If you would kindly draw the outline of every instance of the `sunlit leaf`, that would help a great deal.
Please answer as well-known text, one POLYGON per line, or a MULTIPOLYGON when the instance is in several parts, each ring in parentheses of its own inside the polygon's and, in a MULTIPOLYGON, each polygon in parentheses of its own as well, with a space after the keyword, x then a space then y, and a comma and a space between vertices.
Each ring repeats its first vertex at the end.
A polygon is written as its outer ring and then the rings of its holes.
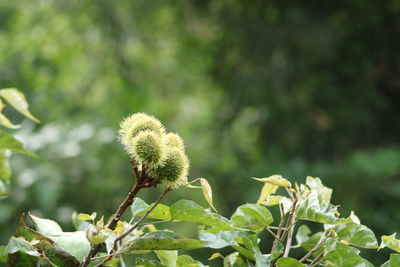
POLYGON ((235 228, 231 226, 228 220, 220 215, 215 213, 212 213, 209 209, 205 209, 196 203, 192 201, 188 200, 181 200, 173 204, 170 208, 170 213, 173 220, 179 220, 195 222, 200 223, 207 225, 213 226, 221 230, 234 230, 235 228))
POLYGON ((22 237, 16 237, 12 236, 9 241, 7 245, 7 253, 10 254, 17 253, 15 252, 21 251, 29 255, 33 256, 38 257, 41 255, 27 240, 22 237))
POLYGON ((260 194, 259 198, 257 202, 257 204, 259 204, 265 201, 269 195, 274 194, 277 190, 279 187, 279 186, 269 183, 264 183, 263 187, 260 194))
POLYGON ((0 149, 3 150, 11 150, 11 151, 30 156, 35 157, 37 156, 33 153, 29 151, 24 148, 21 142, 16 139, 11 135, 5 132, 0 130, 0 149))
POLYGON ((326 246, 325 253, 325 258, 327 263, 327 266, 332 267, 355 267, 353 266, 362 267, 374 267, 371 263, 359 256, 359 251, 349 246, 343 244, 333 239, 329 239, 326 246))
MULTIPOLYGON (((281 204, 281 201, 283 197, 284 196, 276 195, 268 195, 266 199, 266 201, 262 202, 261 204, 268 207, 270 206, 274 206, 279 204, 280 202, 281 204)), ((256 203, 259 204, 260 204, 260 203, 256 203)))
POLYGON ((0 150, 0 178, 8 182, 11 176, 11 171, 9 161, 9 151, 5 150, 0 150))
POLYGON ((237 252, 233 252, 235 253, 229 254, 229 255, 225 257, 224 262, 224 267, 246 267, 248 266, 242 258, 241 258, 239 253, 237 252))
POLYGON ((225 258, 219 253, 214 253, 207 259, 209 260, 213 260, 219 258, 223 258, 221 259, 225 258))
POLYGON ((207 180, 203 178, 200 178, 200 181, 203 194, 206 200, 210 206, 210 207, 216 211, 217 211, 214 206, 213 203, 212 193, 212 189, 207 180))
POLYGON ((0 262, 4 262, 4 264, 7 260, 7 247, 5 246, 0 246, 0 262))
POLYGON ((274 221, 272 215, 268 209, 262 206, 255 204, 245 204, 240 206, 232 216, 231 221, 232 225, 236 227, 243 228, 258 232, 264 229, 274 221))
POLYGON ((285 178, 284 178, 280 175, 272 175, 272 176, 261 178, 259 178, 253 177, 253 179, 266 183, 269 183, 277 186, 284 187, 291 187, 291 183, 285 178))
POLYGON ((138 256, 135 260, 135 266, 138 267, 166 267, 163 265, 158 261, 152 260, 147 260, 142 258, 138 258, 138 256))
POLYGON ((199 240, 187 238, 182 237, 172 232, 166 231, 155 231, 157 232, 152 232, 133 240, 129 247, 135 250, 184 250, 195 249, 204 247, 203 243, 199 240))
POLYGON ((0 125, 10 129, 16 129, 20 128, 20 125, 14 125, 4 114, 0 113, 0 125))
POLYGON ((381 243, 379 247, 379 249, 386 247, 390 248, 390 249, 394 250, 399 253, 400 253, 400 240, 398 239, 396 239, 396 233, 391 234, 393 235, 387 236, 383 235, 381 238, 381 243))
MULTIPOLYGON (((167 221, 171 220, 170 208, 167 206, 162 204, 158 204, 149 214, 146 218, 162 220, 167 221)), ((140 212, 136 213, 135 217, 136 216, 141 217, 150 209, 153 204, 151 204, 144 210, 140 212)))
POLYGON ((277 260, 276 265, 278 267, 301 267, 306 266, 297 260, 293 258, 287 257, 283 258, 281 258, 277 260))
POLYGON ((188 255, 180 255, 179 257, 178 255, 177 266, 178 267, 206 267, 206 265, 204 265, 199 261, 195 260, 191 257, 188 255))
POLYGON ((374 249, 378 248, 378 242, 375 235, 372 230, 367 227, 363 225, 352 222, 351 223, 343 224, 332 227, 333 230, 337 233, 337 237, 342 240, 346 241, 351 244, 358 247, 374 249))
POLYGON ((149 206, 146 202, 141 199, 137 197, 136 197, 133 202, 131 206, 131 211, 133 216, 135 216, 141 212, 146 210, 149 206))
POLYGON ((178 252, 175 250, 156 250, 155 252, 157 255, 161 263, 162 264, 167 267, 176 267, 177 265, 178 252))
POLYGON ((23 93, 22 93, 18 90, 14 88, 8 88, 6 89, 1 89, 0 92, 0 96, 4 99, 14 108, 19 112, 28 118, 38 123, 41 122, 31 114, 29 110, 29 106, 23 93))
POLYGON ((78 214, 75 210, 72 215, 72 221, 74 226, 76 230, 83 231, 87 232, 86 231, 90 224, 89 222, 80 220, 78 218, 78 214))
POLYGON ((79 213, 78 218, 79 220, 86 221, 91 221, 95 219, 95 218, 88 214, 83 213, 79 213))
POLYGON ((295 236, 298 245, 303 243, 310 238, 311 231, 307 225, 302 225, 298 228, 297 232, 295 236))

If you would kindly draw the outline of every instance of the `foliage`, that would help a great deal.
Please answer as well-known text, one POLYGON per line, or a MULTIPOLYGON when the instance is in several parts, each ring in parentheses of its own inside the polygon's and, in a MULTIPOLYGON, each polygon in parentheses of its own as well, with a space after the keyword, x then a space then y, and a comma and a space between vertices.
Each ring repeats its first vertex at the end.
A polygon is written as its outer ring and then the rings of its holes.
MULTIPOLYGON (((29 151, 24 148, 21 142, 16 139, 9 133, 3 130, 0 130, 0 198, 9 195, 8 187, 10 183, 11 173, 9 163, 9 159, 11 152, 22 154, 35 157, 35 154, 29 151)), ((13 124, 3 113, 3 111, 6 105, 3 103, 2 99, 4 100, 12 107, 17 111, 26 117, 36 122, 40 122, 30 113, 28 104, 23 93, 18 90, 14 88, 7 88, 5 89, 0 89, 0 126, 2 126, 11 129, 15 129, 20 128, 20 125, 13 124)))
MULTIPOLYGON (((324 186, 319 178, 307 177, 305 184, 293 184, 285 178, 279 175, 255 179, 263 184, 257 204, 249 203, 239 206, 229 219, 190 200, 182 199, 170 206, 159 204, 169 192, 182 187, 199 188, 212 208, 212 189, 206 179, 201 178, 175 186, 147 172, 155 165, 142 160, 133 152, 131 163, 136 179, 135 183, 113 216, 105 224, 103 216, 97 220, 97 213, 73 215, 73 221, 76 228, 75 232, 64 232, 57 222, 28 214, 22 215, 17 230, 6 246, 1 248, 0 260, 7 263, 7 266, 101 266, 126 266, 125 261, 134 258, 136 266, 185 267, 206 265, 181 252, 197 249, 208 248, 218 251, 209 256, 212 261, 222 257, 224 266, 286 267, 293 266, 329 266, 333 267, 360 266, 374 266, 359 254, 361 249, 375 250, 387 247, 399 253, 399 241, 394 235, 382 237, 380 246, 373 231, 361 223, 359 219, 353 212, 347 217, 341 216, 337 207, 331 203, 332 189, 324 186), (188 238, 167 229, 159 229, 159 224, 166 223, 178 224, 184 222, 199 223, 198 238, 188 238), (165 191, 150 205, 136 196, 139 191, 146 188, 150 190, 159 183, 167 185, 165 191), (271 250, 267 252, 261 246, 265 240, 261 237, 264 232, 269 233, 274 239, 271 250), (124 221, 120 218, 130 206, 131 216, 130 221, 124 221), (290 256, 296 250, 302 250, 302 256, 294 258, 290 256), (222 248, 230 248, 231 252, 227 256, 222 256, 222 248), (280 216, 275 219, 271 212, 272 209, 278 209, 280 216), (309 228, 306 222, 314 222, 314 227, 309 228), (196 181, 200 182, 200 186, 192 186, 196 181), (31 223, 32 227, 27 226, 27 220, 31 223), (293 237, 298 242, 294 246, 293 237)), ((399 254, 393 253, 381 267, 396 266, 399 260, 399 254)), ((135 139, 142 132, 147 133, 149 129, 143 128, 135 135, 130 135, 128 142, 135 143, 135 139)), ((151 147, 159 144, 150 142, 147 153, 160 153, 151 147)))

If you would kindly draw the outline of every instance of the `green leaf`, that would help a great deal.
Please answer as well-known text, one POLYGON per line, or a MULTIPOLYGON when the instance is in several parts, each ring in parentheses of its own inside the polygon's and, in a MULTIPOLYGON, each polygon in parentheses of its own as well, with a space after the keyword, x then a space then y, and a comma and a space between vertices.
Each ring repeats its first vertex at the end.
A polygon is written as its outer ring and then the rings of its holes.
POLYGON ((163 265, 158 261, 152 260, 148 260, 141 258, 136 258, 135 261, 135 266, 138 267, 166 267, 163 265))
POLYGON ((346 224, 338 225, 332 228, 336 232, 339 239, 344 240, 355 246, 365 248, 374 249, 378 248, 378 242, 375 235, 372 230, 367 227, 363 225, 352 222, 346 224))
POLYGON ((170 208, 170 213, 173 220, 178 220, 194 222, 201 223, 207 225, 213 226, 219 230, 234 230, 235 228, 230 225, 229 221, 225 218, 218 214, 212 213, 209 209, 205 209, 201 206, 194 202, 189 200, 181 200, 173 204, 170 208))
POLYGON ((383 235, 381 238, 381 243, 379 247, 379 249, 386 247, 387 247, 400 253, 400 240, 395 238, 396 234, 396 233, 391 234, 393 235, 387 236, 383 235))
POLYGON ((278 241, 277 244, 276 248, 272 254, 272 260, 274 260, 281 256, 282 255, 284 251, 284 247, 282 243, 278 241))
POLYGON ((272 215, 268 209, 262 206, 255 204, 245 204, 240 206, 232 216, 230 221, 232 225, 236 227, 248 229, 252 231, 259 232, 265 229, 269 225, 274 221, 272 215))
POLYGON ((22 154, 34 157, 36 157, 37 156, 33 153, 29 151, 24 148, 21 142, 16 139, 11 135, 5 132, 0 130, 0 149, 2 150, 6 149, 22 154))
POLYGON ((299 243, 300 245, 310 238, 311 231, 307 225, 301 225, 298 229, 295 237, 298 245, 299 243))
POLYGON ((7 245, 7 253, 9 254, 13 254, 17 252, 21 251, 27 254, 35 257, 39 257, 40 255, 40 253, 36 250, 35 249, 32 244, 30 244, 27 240, 22 237, 16 237, 12 236, 9 241, 7 245))
POLYGON ((144 211, 149 208, 149 206, 146 202, 141 199, 137 197, 136 197, 133 202, 131 206, 131 211, 133 216, 138 216, 136 215, 144 211))
POLYGON ((269 183, 277 186, 284 187, 291 187, 291 183, 285 178, 284 178, 280 175, 272 175, 272 176, 261 178, 257 178, 253 177, 253 179, 266 183, 269 183))
POLYGON ((13 107, 19 112, 23 115, 32 120, 38 123, 41 122, 31 114, 29 110, 29 106, 23 93, 18 90, 14 88, 6 88, 8 89, 4 89, 0 90, 0 96, 3 98, 13 107))
POLYGON ((279 186, 269 183, 264 183, 263 187, 260 194, 259 198, 256 204, 260 204, 265 201, 270 194, 274 194, 277 190, 279 187, 279 186))
MULTIPOLYGON (((301 247, 307 251, 309 251, 315 247, 315 246, 320 240, 323 234, 322 232, 318 232, 314 234, 309 238, 301 243, 301 247)), ((317 256, 319 254, 323 251, 323 247, 313 253, 313 256, 317 256)))
POLYGON ((283 258, 281 258, 276 262, 276 266, 279 267, 302 267, 307 266, 301 263, 297 260, 293 258, 287 257, 283 258))
POLYGON ((9 181, 11 176, 11 171, 9 161, 9 155, 10 153, 6 150, 0 150, 0 178, 1 178, 6 181, 9 181))
POLYGON ((212 191, 212 189, 207 180, 203 178, 200 178, 200 181, 203 194, 206 200, 210 206, 214 211, 217 211, 213 204, 212 191))
POLYGON ((155 231, 133 240, 129 247, 130 249, 135 250, 183 250, 196 249, 204 247, 203 243, 201 241, 182 237, 172 232, 166 231, 155 231))
MULTIPOLYGON (((162 220, 167 221, 171 220, 170 208, 167 206, 162 204, 158 204, 149 214, 146 218, 162 220)), ((150 209, 153 204, 150 204, 147 209, 136 214, 135 216, 141 217, 150 209)))
POLYGON ((0 113, 0 125, 10 129, 16 129, 20 128, 20 125, 14 125, 4 114, 0 113))
POLYGON ((329 239, 326 244, 325 253, 326 254, 325 258, 327 262, 329 267, 355 267, 353 266, 362 267, 374 267, 371 263, 359 256, 359 251, 349 246, 343 244, 333 239, 329 239))
POLYGON ((246 267, 248 266, 245 262, 240 256, 238 252, 235 252, 225 257, 224 262, 224 267, 246 267))
POLYGON ((91 215, 83 213, 79 213, 78 218, 79 220, 86 221, 91 221, 95 220, 96 216, 96 213, 92 213, 91 215))
POLYGON ((195 260, 191 257, 188 255, 179 255, 177 261, 177 267, 207 267, 204 265, 199 261, 195 260))
POLYGON ((392 254, 391 253, 390 258, 388 261, 381 265, 381 267, 396 267, 400 266, 400 254, 392 254))
POLYGON ((325 202, 328 196, 321 196, 317 191, 311 191, 309 195, 304 198, 300 200, 296 210, 298 219, 306 220, 311 221, 317 222, 325 224, 338 224, 347 223, 353 221, 349 218, 337 218, 337 207, 325 202))
POLYGON ((160 260, 161 264, 165 265, 167 267, 176 267, 177 265, 178 252, 175 250, 156 250, 155 252, 160 260))
POLYGON ((306 180, 306 184, 311 190, 312 191, 317 193, 319 202, 322 207, 324 207, 329 206, 332 193, 332 189, 327 187, 323 185, 320 179, 321 178, 316 178, 309 176, 307 176, 306 180))
POLYGON ((55 241, 56 243, 78 259, 81 260, 87 255, 90 250, 90 244, 86 237, 86 233, 82 231, 70 232, 63 232, 60 226, 55 222, 51 220, 45 219, 40 218, 32 215, 29 215, 35 225, 35 227, 39 233, 55 241))
POLYGON ((80 220, 78 218, 78 213, 75 211, 73 211, 72 216, 72 222, 76 230, 81 231, 87 232, 86 231, 91 224, 89 222, 80 220))

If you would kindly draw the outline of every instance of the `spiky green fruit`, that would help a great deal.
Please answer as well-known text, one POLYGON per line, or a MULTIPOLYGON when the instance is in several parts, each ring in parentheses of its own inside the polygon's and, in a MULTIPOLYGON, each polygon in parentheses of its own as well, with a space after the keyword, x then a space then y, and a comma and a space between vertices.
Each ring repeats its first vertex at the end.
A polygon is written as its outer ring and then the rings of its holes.
POLYGON ((162 182, 173 188, 177 188, 187 183, 187 176, 189 168, 189 161, 185 153, 179 148, 169 147, 167 151, 166 157, 160 165, 149 168, 148 173, 154 178, 156 178, 162 182))
POLYGON ((133 142, 129 147, 128 152, 139 161, 139 162, 148 166, 153 166, 157 165, 161 163, 165 157, 166 153, 166 146, 163 141, 162 137, 153 131, 147 130, 146 131, 142 131, 138 133, 136 137, 133 138, 133 142))
POLYGON ((165 134, 165 131, 163 126, 159 120, 152 116, 148 115, 144 113, 136 113, 129 116, 122 121, 120 125, 119 135, 119 139, 124 146, 126 150, 130 153, 130 149, 132 145, 133 140, 140 132, 147 131, 152 131, 161 136, 165 134))
POLYGON ((171 132, 167 134, 166 134, 165 138, 167 146, 172 147, 174 147, 180 149, 184 151, 185 148, 183 139, 177 134, 175 133, 171 133, 171 132))

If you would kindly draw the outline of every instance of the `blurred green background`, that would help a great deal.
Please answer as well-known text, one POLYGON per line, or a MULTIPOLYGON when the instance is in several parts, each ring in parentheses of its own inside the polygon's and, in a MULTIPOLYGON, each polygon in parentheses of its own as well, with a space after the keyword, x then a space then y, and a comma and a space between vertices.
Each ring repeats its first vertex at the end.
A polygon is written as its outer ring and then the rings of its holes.
MULTIPOLYGON (((191 163, 190 178, 206 177, 213 187, 216 206, 223 215, 230 216, 237 205, 257 200, 261 185, 250 178, 279 174, 302 183, 307 175, 320 176, 326 185, 334 189, 333 204, 341 204, 342 214, 346 216, 352 210, 379 235, 400 231, 400 137, 400 4, 399 0, 293 1, 236 0, 232 1, 108 0, 33 1, 29 0, 10 1, 0 0, 0 88, 17 87, 26 94, 32 111, 42 122, 39 126, 24 120, 22 129, 12 132, 39 156, 38 160, 16 155, 11 160, 13 175, 11 196, 0 202, 0 243, 4 245, 15 230, 20 213, 28 211, 59 221, 66 230, 72 230, 70 217, 73 210, 111 215, 133 182, 128 156, 116 139, 118 124, 124 116, 138 111, 150 113, 159 118, 169 130, 179 132, 186 141, 191 163)), ((165 203, 170 204, 180 198, 193 199, 206 206, 200 192, 188 188, 170 194, 165 203)), ((368 258, 376 264, 383 262, 388 255, 373 252, 368 258)), ((148 190, 140 196, 150 203, 157 197, 156 191, 148 190)), ((210 255, 207 250, 189 253, 203 260, 210 255)), ((195 226, 189 224, 181 229, 186 235, 194 235, 195 226)), ((8 115, 16 123, 24 118, 10 111, 8 115)))

